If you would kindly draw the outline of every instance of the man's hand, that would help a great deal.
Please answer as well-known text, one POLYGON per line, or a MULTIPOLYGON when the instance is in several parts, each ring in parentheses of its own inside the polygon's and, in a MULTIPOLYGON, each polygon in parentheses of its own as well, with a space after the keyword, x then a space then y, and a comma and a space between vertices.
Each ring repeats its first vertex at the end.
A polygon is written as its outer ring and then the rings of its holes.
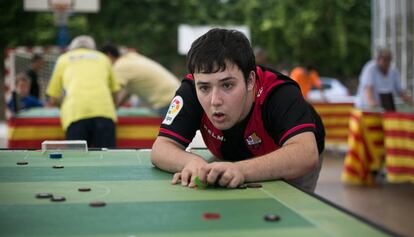
POLYGON ((227 162, 214 162, 202 167, 199 170, 198 176, 199 176, 201 181, 212 185, 217 184, 223 187, 231 188, 235 188, 241 184, 244 184, 245 178, 239 167, 237 163, 227 162))
POLYGON ((191 188, 195 188, 195 184, 194 180, 197 175, 198 175, 199 171, 200 170, 205 168, 202 168, 208 165, 208 164, 205 160, 199 159, 195 159, 188 163, 187 163, 181 172, 175 173, 171 182, 172 184, 176 184, 180 182, 181 180, 181 185, 183 186, 187 186, 191 188))

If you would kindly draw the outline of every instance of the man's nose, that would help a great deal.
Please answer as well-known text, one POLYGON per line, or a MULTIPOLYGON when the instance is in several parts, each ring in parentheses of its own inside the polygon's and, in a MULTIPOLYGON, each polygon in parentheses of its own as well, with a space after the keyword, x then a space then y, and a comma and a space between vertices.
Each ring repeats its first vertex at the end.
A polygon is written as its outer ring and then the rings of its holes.
POLYGON ((218 106, 222 105, 223 102, 222 97, 220 90, 216 89, 213 89, 212 92, 211 98, 211 102, 212 106, 218 106))

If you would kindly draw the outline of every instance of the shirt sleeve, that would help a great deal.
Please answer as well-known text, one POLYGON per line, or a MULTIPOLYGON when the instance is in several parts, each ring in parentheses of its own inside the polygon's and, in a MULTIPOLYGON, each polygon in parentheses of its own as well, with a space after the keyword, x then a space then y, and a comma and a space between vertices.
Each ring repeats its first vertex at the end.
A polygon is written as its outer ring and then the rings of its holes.
MULTIPOLYGON (((114 66, 113 68, 117 81, 122 88, 126 87, 131 77, 130 72, 131 71, 128 66, 129 65, 125 65, 124 61, 117 61, 114 66)), ((121 59, 118 60, 122 60, 122 57, 121 59)))
POLYGON ((361 74, 360 83, 361 83, 363 88, 367 87, 368 86, 373 86, 374 82, 373 80, 374 74, 375 64, 369 63, 363 69, 361 74))
POLYGON ((269 94, 263 110, 264 112, 265 126, 276 143, 281 146, 290 138, 298 134, 309 131, 316 132, 316 125, 309 105, 302 96, 299 88, 292 84, 286 84, 275 89, 269 94))
POLYGON ((116 92, 120 90, 120 84, 119 86, 117 79, 116 81, 116 76, 110 64, 108 69, 109 71, 109 86, 111 90, 111 92, 116 92))
POLYGON ((196 131, 200 128, 201 120, 203 112, 202 108, 197 98, 194 86, 194 82, 191 80, 184 79, 180 87, 177 91, 171 103, 168 111, 161 125, 159 136, 162 136, 170 138, 179 143, 185 147, 187 147, 192 140, 195 135, 196 131))
POLYGON ((62 84, 63 79, 62 79, 64 68, 64 64, 65 64, 64 60, 61 56, 56 63, 51 79, 47 88, 46 94, 49 96, 56 98, 60 98, 62 95, 62 90, 63 82, 62 84))

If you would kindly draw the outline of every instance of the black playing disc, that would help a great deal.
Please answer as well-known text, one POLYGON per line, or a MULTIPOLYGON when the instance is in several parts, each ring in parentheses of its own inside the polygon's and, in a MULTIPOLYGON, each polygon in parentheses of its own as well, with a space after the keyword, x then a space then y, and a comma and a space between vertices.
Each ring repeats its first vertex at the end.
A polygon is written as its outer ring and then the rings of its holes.
POLYGON ((247 184, 246 184, 248 188, 261 188, 262 186, 262 184, 258 183, 249 183, 247 184))
POLYGON ((52 194, 50 193, 38 193, 37 195, 36 193, 36 198, 43 199, 51 198, 52 196, 52 194))
POLYGON ((66 200, 66 198, 62 196, 53 196, 51 199, 51 201, 56 202, 62 202, 66 200))
POLYGON ((247 185, 246 184, 242 184, 238 186, 237 185, 237 189, 246 189, 247 187, 247 185))
POLYGON ((25 161, 20 161, 16 163, 18 164, 16 165, 26 165, 29 163, 25 161))
POLYGON ((107 204, 105 202, 101 201, 92 201, 94 202, 90 202, 89 205, 92 207, 103 207, 107 204))
POLYGON ((61 169, 65 167, 62 165, 53 165, 53 168, 56 169, 61 169))
POLYGON ((271 222, 276 222, 281 220, 279 219, 281 219, 279 215, 271 214, 267 214, 269 215, 265 215, 264 218, 265 220, 271 222))
POLYGON ((85 187, 78 188, 78 191, 83 192, 87 192, 91 191, 91 188, 86 187, 85 187))

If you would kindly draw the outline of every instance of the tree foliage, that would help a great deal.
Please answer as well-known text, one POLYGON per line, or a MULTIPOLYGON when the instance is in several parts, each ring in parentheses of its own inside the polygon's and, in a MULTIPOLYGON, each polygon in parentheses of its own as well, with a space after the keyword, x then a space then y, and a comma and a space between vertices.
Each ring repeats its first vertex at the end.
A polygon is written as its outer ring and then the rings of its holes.
MULTIPOLYGON (((316 65, 321 74, 344 78, 355 77, 364 63, 370 56, 370 1, 344 0, 224 0, 129 0, 107 1, 101 0, 101 11, 96 14, 74 14, 70 17, 68 28, 70 35, 91 34, 99 44, 110 42, 136 48, 144 54, 159 61, 179 74, 183 72, 185 57, 177 55, 177 29, 180 24, 201 25, 246 25, 250 27, 252 44, 267 48, 271 63, 280 68, 282 64, 292 67, 298 64, 312 63, 316 65)), ((0 29, 1 33, 0 41, 1 49, 22 45, 56 45, 57 29, 53 23, 53 15, 49 13, 23 12, 23 1, 1 1, 0 29)))

